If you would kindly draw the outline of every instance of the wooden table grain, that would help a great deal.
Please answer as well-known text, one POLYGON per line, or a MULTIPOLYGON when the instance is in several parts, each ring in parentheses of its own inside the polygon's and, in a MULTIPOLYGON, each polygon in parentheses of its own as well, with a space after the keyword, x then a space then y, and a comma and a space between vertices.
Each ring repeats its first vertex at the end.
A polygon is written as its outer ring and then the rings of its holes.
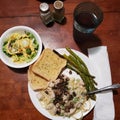
MULTIPOLYGON (((89 40, 78 44, 75 40, 73 36, 73 11, 76 5, 81 2, 85 1, 87 0, 64 0, 66 22, 63 24, 54 23, 51 27, 46 27, 42 22, 40 18, 39 7, 40 3, 45 1, 49 2, 50 8, 53 9, 53 0, 1 0, 0 3, 0 37, 4 31, 11 27, 19 25, 25 25, 31 27, 37 31, 41 37, 43 43, 45 48, 53 48, 51 49, 59 48, 63 48, 67 46, 80 51, 87 55, 87 48, 102 45, 107 46, 109 56, 112 79, 112 83, 120 83, 120 27, 120 0, 91 0, 101 7, 104 13, 104 19, 100 26, 94 31, 95 36, 90 36, 89 40)), ((23 69, 13 69, 6 66, 0 59, 0 120, 49 120, 45 117, 36 110, 31 101, 28 93, 28 89, 27 68, 23 69)), ((114 93, 115 115, 115 120, 120 120, 120 90, 112 92, 114 93)), ((83 119, 86 120, 92 120, 93 116, 93 110, 83 119)))

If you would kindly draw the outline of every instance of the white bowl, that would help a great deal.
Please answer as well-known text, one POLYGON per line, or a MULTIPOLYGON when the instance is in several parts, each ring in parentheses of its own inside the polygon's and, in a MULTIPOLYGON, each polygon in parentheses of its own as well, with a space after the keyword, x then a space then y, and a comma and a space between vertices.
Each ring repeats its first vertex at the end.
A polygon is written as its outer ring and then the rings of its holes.
POLYGON ((4 32, 1 36, 0 41, 0 58, 3 62, 4 63, 8 66, 14 68, 24 68, 30 65, 36 61, 39 57, 42 51, 42 42, 40 37, 38 33, 33 29, 29 27, 25 26, 16 26, 11 28, 10 28, 4 32), (25 32, 23 31, 29 32, 34 35, 34 38, 35 36, 37 42, 39 45, 38 51, 36 55, 30 62, 18 63, 13 62, 10 57, 9 57, 4 53, 2 49, 3 45, 3 44, 6 40, 12 33, 16 33, 17 31, 17 33, 21 32, 25 32))

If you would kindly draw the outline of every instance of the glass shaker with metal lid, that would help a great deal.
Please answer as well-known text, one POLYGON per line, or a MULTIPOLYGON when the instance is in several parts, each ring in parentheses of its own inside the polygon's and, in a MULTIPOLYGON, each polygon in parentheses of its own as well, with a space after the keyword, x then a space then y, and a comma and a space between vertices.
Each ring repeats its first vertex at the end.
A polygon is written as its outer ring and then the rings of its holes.
POLYGON ((51 11, 50 12, 50 8, 48 4, 44 2, 45 3, 41 3, 39 7, 40 9, 40 15, 42 22, 46 25, 47 25, 52 22, 54 21, 53 15, 51 11))
POLYGON ((62 1, 58 0, 56 0, 54 3, 54 8, 53 12, 54 20, 59 23, 63 23, 62 22, 64 18, 65 11, 64 6, 62 1))

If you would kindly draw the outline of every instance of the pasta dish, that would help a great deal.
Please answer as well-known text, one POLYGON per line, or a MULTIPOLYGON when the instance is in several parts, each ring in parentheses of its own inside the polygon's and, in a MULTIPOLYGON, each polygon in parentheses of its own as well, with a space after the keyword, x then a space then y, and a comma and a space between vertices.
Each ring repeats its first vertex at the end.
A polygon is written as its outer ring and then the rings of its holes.
POLYGON ((39 91, 38 95, 37 93, 37 98, 38 98, 41 104, 51 115, 55 115, 69 117, 76 113, 80 111, 83 112, 87 111, 86 110, 85 107, 85 103, 88 99, 86 93, 86 89, 82 80, 77 78, 70 78, 62 74, 57 78, 57 80, 51 82, 48 87, 47 89, 39 91))

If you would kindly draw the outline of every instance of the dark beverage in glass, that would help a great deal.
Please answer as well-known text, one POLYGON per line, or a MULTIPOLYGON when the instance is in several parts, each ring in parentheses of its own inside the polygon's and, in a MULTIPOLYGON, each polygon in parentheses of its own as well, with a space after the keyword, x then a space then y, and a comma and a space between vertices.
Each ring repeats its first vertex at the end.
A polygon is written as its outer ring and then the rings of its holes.
POLYGON ((95 3, 91 2, 85 2, 78 4, 74 10, 74 29, 75 29, 80 32, 83 33, 93 33, 94 31, 103 20, 103 13, 102 11, 95 3))

